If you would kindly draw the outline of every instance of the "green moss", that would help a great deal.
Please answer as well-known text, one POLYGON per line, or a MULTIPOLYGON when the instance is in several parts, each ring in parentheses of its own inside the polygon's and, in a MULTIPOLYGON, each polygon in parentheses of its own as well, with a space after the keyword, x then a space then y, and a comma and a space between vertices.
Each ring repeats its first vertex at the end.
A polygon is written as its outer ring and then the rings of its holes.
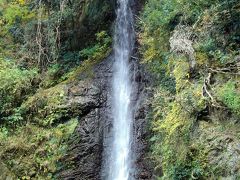
POLYGON ((208 64, 208 57, 206 53, 197 52, 196 55, 196 60, 198 65, 203 66, 207 64, 208 64))
MULTIPOLYGON (((220 142, 224 141, 224 134, 232 133, 236 135, 237 131, 233 127, 237 125, 230 126, 230 124, 223 124, 220 129, 216 128, 220 125, 216 125, 205 122, 206 126, 199 125, 199 132, 194 135, 193 131, 196 131, 196 113, 202 110, 206 107, 207 100, 202 95, 202 79, 192 84, 187 78, 184 66, 176 65, 174 70, 176 78, 176 83, 183 84, 181 81, 188 81, 188 83, 181 87, 175 96, 172 97, 167 91, 162 88, 158 88, 158 90, 154 97, 153 110, 153 122, 152 126, 154 133, 153 137, 151 138, 152 148, 152 157, 156 163, 155 168, 156 170, 161 168, 164 174, 164 175, 158 179, 180 179, 178 180, 195 178, 200 179, 210 179, 216 177, 220 177, 230 172, 229 170, 225 169, 223 164, 213 164, 209 165, 209 154, 213 148, 217 147, 220 142), (200 140, 198 136, 198 133, 202 135, 200 140), (215 137, 220 140, 214 141, 215 137)), ((236 103, 232 103, 237 97, 236 85, 232 82, 229 82, 218 91, 219 95, 224 92, 227 100, 231 102, 230 104, 233 105, 236 103)), ((224 151, 222 152, 226 158, 230 158, 232 156, 224 151)))
POLYGON ((66 89, 66 85, 64 84, 60 84, 53 87, 52 88, 39 90, 35 95, 31 97, 25 102, 22 105, 19 109, 22 111, 23 115, 27 117, 29 121, 38 123, 40 125, 46 126, 51 125, 57 121, 58 121, 67 113, 65 108, 64 110, 64 104, 66 100, 66 96, 67 94, 66 89))
POLYGON ((240 94, 239 87, 237 87, 237 84, 233 81, 229 80, 228 82, 221 87, 217 88, 217 95, 220 100, 231 110, 239 116, 240 116, 240 94))
MULTIPOLYGON (((164 119, 157 121, 154 125, 154 131, 155 131, 161 134, 161 139, 157 141, 161 142, 160 143, 160 148, 158 151, 160 150, 160 152, 162 159, 162 166, 164 173, 165 171, 165 176, 169 177, 173 175, 172 172, 172 168, 174 168, 174 164, 178 163, 183 162, 185 161, 188 149, 187 148, 189 136, 189 131, 193 121, 191 119, 189 115, 186 111, 183 111, 181 106, 177 103, 173 103, 173 104, 170 111, 164 119)), ((157 151, 156 147, 155 146, 154 151, 157 151)))
POLYGON ((162 85, 158 88, 154 97, 153 112, 153 120, 154 118, 153 126, 154 136, 152 150, 152 154, 156 165, 156 169, 158 169, 160 164, 163 171, 164 175, 161 179, 190 179, 193 173, 197 177, 203 177, 203 169, 200 162, 193 160, 191 149, 189 147, 191 144, 190 139, 193 127, 196 119, 196 113, 206 107, 206 101, 202 94, 202 80, 195 82, 191 82, 189 79, 189 63, 183 58, 173 57, 172 67, 173 77, 175 78, 176 86, 176 94, 172 94, 162 87, 162 85))
POLYGON ((93 72, 95 65, 97 65, 99 63, 110 54, 111 50, 112 49, 107 49, 106 51, 102 52, 100 52, 96 53, 94 57, 86 60, 77 68, 76 68, 66 75, 68 77, 66 81, 67 82, 75 81, 77 80, 90 78, 94 77, 94 70, 93 72))
POLYGON ((179 92, 182 88, 186 88, 186 86, 189 86, 189 80, 188 82, 189 74, 189 63, 188 65, 187 61, 184 60, 180 60, 175 63, 175 67, 173 71, 176 83, 176 92, 179 92))
POLYGON ((19 128, 12 134, 7 135, 0 131, 0 158, 2 163, 9 169, 12 174, 18 178, 25 179, 53 179, 54 174, 62 165, 58 163, 62 156, 66 153, 67 147, 67 141, 73 132, 78 122, 76 119, 73 119, 68 122, 64 124, 60 124, 56 127, 51 129, 42 128, 32 124, 27 124, 26 126, 19 128))

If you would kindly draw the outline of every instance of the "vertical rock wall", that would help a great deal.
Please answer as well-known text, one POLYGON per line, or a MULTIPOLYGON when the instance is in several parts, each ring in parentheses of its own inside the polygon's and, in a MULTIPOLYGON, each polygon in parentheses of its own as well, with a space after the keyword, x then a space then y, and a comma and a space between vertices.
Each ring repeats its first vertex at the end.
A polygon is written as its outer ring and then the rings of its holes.
MULTIPOLYGON (((74 179, 83 180, 95 180, 106 179, 104 171, 107 159, 110 154, 110 146, 112 139, 112 111, 111 113, 112 69, 114 60, 112 54, 109 57, 94 68, 94 77, 77 83, 70 88, 70 93, 69 100, 73 99, 77 104, 81 104, 81 109, 85 109, 84 112, 79 113, 79 124, 75 131, 70 143, 70 147, 68 153, 63 160, 65 166, 59 171, 58 178, 66 180, 74 179)), ((134 175, 135 179, 151 179, 151 166, 150 162, 147 158, 148 144, 147 140, 149 131, 148 130, 148 123, 147 116, 150 106, 148 99, 151 95, 147 89, 151 85, 150 80, 147 74, 141 66, 137 57, 137 47, 131 60, 133 88, 134 90, 131 101, 134 106, 134 113, 132 149, 134 156, 133 158, 135 166, 134 175)), ((134 9, 136 14, 141 6, 141 2, 132 2, 131 5, 134 9)))
MULTIPOLYGON (((61 179, 70 180, 70 179, 89 180, 95 180, 104 179, 104 160, 106 160, 109 154, 108 149, 112 135, 111 131, 112 127, 111 102, 111 92, 112 88, 111 86, 112 70, 113 60, 112 55, 94 68, 95 75, 94 78, 79 82, 69 87, 69 101, 73 104, 75 103, 77 108, 79 108, 79 124, 75 131, 75 132, 71 139, 68 153, 62 161, 65 164, 57 176, 61 179)), ((137 104, 134 115, 134 135, 133 139, 132 150, 135 151, 136 156, 134 157, 136 166, 136 173, 135 175, 136 179, 151 179, 150 167, 145 158, 145 152, 148 148, 147 140, 146 140, 148 133, 147 129, 148 125, 147 118, 147 113, 150 105, 147 102, 148 93, 146 89, 149 83, 147 76, 137 61, 133 59, 132 66, 134 73, 132 79, 134 82, 135 93, 133 95, 132 100, 133 104, 137 104)))

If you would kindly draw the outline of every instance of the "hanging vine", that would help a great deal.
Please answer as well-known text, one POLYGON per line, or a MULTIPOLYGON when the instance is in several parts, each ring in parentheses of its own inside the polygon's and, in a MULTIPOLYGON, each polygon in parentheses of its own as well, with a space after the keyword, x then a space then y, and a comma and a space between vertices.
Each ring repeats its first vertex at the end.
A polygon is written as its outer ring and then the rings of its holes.
POLYGON ((38 52, 37 57, 37 61, 38 67, 42 70, 44 69, 50 64, 56 63, 59 57, 59 53, 61 45, 61 32, 60 28, 62 23, 63 15, 65 8, 66 4, 66 0, 61 0, 59 3, 59 12, 57 12, 55 17, 57 17, 57 19, 51 19, 49 15, 48 14, 48 18, 47 23, 44 23, 44 6, 42 2, 42 0, 39 0, 38 5, 38 15, 37 26, 36 41, 38 52))

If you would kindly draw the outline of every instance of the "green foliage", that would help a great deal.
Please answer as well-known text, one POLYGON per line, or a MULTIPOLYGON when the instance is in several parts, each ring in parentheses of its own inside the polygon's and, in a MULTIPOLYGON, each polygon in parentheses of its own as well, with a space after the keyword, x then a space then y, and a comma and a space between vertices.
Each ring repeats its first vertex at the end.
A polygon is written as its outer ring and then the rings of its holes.
POLYGON ((159 108, 165 104, 163 104, 160 106, 156 107, 161 114, 157 119, 154 124, 154 129, 155 133, 160 134, 156 138, 154 145, 152 147, 153 155, 155 162, 161 164, 161 168, 163 169, 164 175, 163 179, 170 179, 176 176, 180 176, 178 171, 175 166, 175 164, 184 163, 187 155, 187 148, 189 136, 189 129, 192 122, 187 114, 183 111, 181 106, 180 106, 175 103, 171 103, 168 108, 165 108, 161 110, 157 108, 159 108), (161 158, 160 163, 159 160, 160 156, 161 158))
MULTIPOLYGON (((155 0, 149 0, 146 5, 143 12, 140 17, 139 24, 141 31, 139 36, 141 45, 141 51, 143 55, 143 62, 149 65, 151 70, 162 80, 161 85, 171 89, 172 93, 175 90, 173 77, 169 76, 172 72, 173 66, 172 67, 173 61, 178 58, 173 57, 169 51, 169 40, 171 32, 180 22, 183 24, 192 24, 189 19, 191 19, 196 16, 200 16, 201 13, 206 7, 212 5, 214 1, 209 2, 203 1, 194 2, 190 1, 167 1, 163 0, 159 1, 155 0)), ((182 68, 185 68, 186 75, 190 76, 187 74, 189 65, 186 65, 182 68)), ((202 49, 206 47, 200 47, 202 49)), ((184 86, 184 83, 180 85, 184 86)))
POLYGON ((10 26, 17 22, 17 21, 26 22, 33 18, 34 16, 34 14, 29 11, 28 7, 22 5, 17 3, 10 3, 3 13, 2 21, 6 22, 6 25, 9 26, 10 26))
POLYGON ((106 31, 102 31, 96 34, 96 39, 97 43, 94 46, 87 48, 84 49, 79 52, 80 56, 86 59, 93 58, 93 59, 97 58, 98 55, 103 51, 105 51, 105 49, 109 48, 110 44, 111 46, 112 39, 108 35, 106 31))
POLYGON ((205 101, 201 95, 202 86, 196 86, 188 81, 184 75, 186 72, 184 68, 179 68, 179 70, 177 65, 176 71, 180 71, 177 76, 176 82, 183 85, 178 91, 176 95, 171 97, 171 94, 164 89, 158 87, 158 90, 154 97, 153 108, 153 127, 154 135, 151 139, 152 144, 152 156, 156 164, 156 168, 160 168, 159 165, 163 169, 164 175, 161 179, 189 179, 194 172, 194 177, 204 177, 203 173, 203 169, 200 162, 194 159, 196 158, 198 152, 193 153, 189 147, 191 142, 190 143, 191 130, 193 126, 196 112, 205 107, 205 101), (183 81, 187 81, 186 83, 183 81))
POLYGON ((75 115, 70 112, 73 107, 69 107, 66 103, 67 94, 66 89, 67 83, 73 83, 83 73, 94 75, 92 68, 98 63, 109 55, 111 51, 111 38, 108 34, 111 26, 113 14, 112 3, 106 0, 88 1, 61 1, 55 0, 51 1, 15 0, 0 0, 0 94, 0 178, 5 179, 5 173, 11 179, 54 179, 53 175, 61 167, 60 160, 66 152, 68 139, 73 132, 77 124, 77 120, 68 120, 75 115), (61 124, 63 120, 68 122, 65 124, 61 124))
POLYGON ((188 74, 189 68, 189 64, 184 60, 180 59, 176 64, 174 70, 173 69, 174 76, 176 80, 176 91, 178 92, 182 90, 184 88, 189 84, 188 77, 189 79, 189 72, 188 74))
POLYGON ((31 124, 27 124, 26 126, 16 129, 14 133, 10 134, 6 129, 2 128, 0 130, 0 156, 1 162, 5 164, 6 166, 14 176, 20 179, 54 179, 53 174, 62 166, 59 162, 60 158, 66 153, 67 147, 67 141, 70 137, 78 123, 77 119, 71 119, 68 123, 64 124, 60 124, 52 129, 45 129, 31 124))
POLYGON ((46 71, 49 65, 50 66, 57 63, 66 65, 72 68, 77 65, 79 65, 80 59, 78 52, 82 49, 93 43, 95 33, 104 30, 108 30, 112 21, 110 14, 113 11, 112 4, 105 0, 103 1, 71 1, 36 1, 14 0, 8 1, 2 0, 0 8, 0 23, 1 27, 0 32, 0 55, 7 57, 18 57, 24 67, 38 67, 42 71, 46 71))
POLYGON ((225 63, 232 58, 231 53, 238 48, 239 40, 239 34, 236 30, 240 24, 239 19, 235 18, 240 15, 236 7, 240 4, 235 0, 230 1, 232 2, 216 0, 206 1, 202 0, 197 2, 190 0, 171 1, 161 0, 161 1, 155 0, 149 0, 146 4, 139 20, 139 27, 141 30, 140 36, 141 49, 144 62, 150 63, 155 60, 161 64, 168 62, 169 48, 169 39, 171 32, 180 22, 182 25, 191 26, 194 32, 193 40, 198 36, 198 42, 194 44, 196 51, 204 52, 210 57, 209 59, 210 63, 215 62, 225 63))
POLYGON ((229 62, 233 59, 233 55, 232 54, 228 54, 221 52, 223 51, 217 50, 215 51, 210 51, 209 54, 212 55, 212 56, 214 60, 219 62, 223 64, 229 62))
POLYGON ((86 58, 79 67, 72 70, 72 71, 65 75, 65 77, 67 80, 68 81, 72 81, 77 80, 83 76, 85 77, 83 78, 91 77, 94 75, 93 68, 96 64, 103 60, 110 54, 111 50, 112 50, 110 45, 111 45, 112 40, 110 36, 104 31, 102 31, 98 33, 97 32, 96 37, 97 43, 93 46, 91 46, 80 51, 79 53, 81 57, 86 58))
POLYGON ((42 126, 50 126, 55 123, 60 121, 62 117, 63 117, 67 114, 67 110, 62 107, 63 106, 66 99, 65 85, 63 84, 59 84, 55 86, 48 89, 43 89, 38 91, 34 96, 30 97, 21 105, 20 110, 25 117, 30 118, 30 121, 42 126))
POLYGON ((57 84, 61 82, 62 81, 63 81, 61 77, 65 73, 64 70, 60 64, 55 64, 51 66, 50 66, 47 71, 43 73, 44 78, 43 79, 41 83, 40 84, 41 87, 44 88, 48 88, 52 87, 57 84))
POLYGON ((191 171, 191 166, 189 165, 181 164, 176 166, 175 166, 173 170, 174 173, 173 178, 175 180, 177 180, 190 179, 191 175, 190 177, 191 171))
POLYGON ((204 39, 203 41, 198 43, 195 48, 197 51, 204 52, 206 53, 215 51, 217 47, 216 46, 215 40, 211 38, 207 38, 209 39, 204 39))
POLYGON ((24 26, 35 17, 35 12, 30 10, 25 2, 21 1, 2 1, 0 7, 0 27, 1 25, 0 34, 0 41, 1 39, 0 48, 0 55, 3 56, 12 57, 17 54, 16 50, 20 47, 19 43, 23 42, 24 34, 24 26))
MULTIPOLYGON (((233 63, 239 49, 239 33, 237 30, 240 23, 236 17, 239 16, 239 2, 235 0, 230 1, 222 0, 199 1, 189 0, 168 1, 166 0, 148 0, 139 19, 139 39, 143 61, 156 77, 155 84, 156 82, 155 94, 153 98, 152 126, 153 134, 150 140, 151 144, 151 156, 154 161, 156 175, 160 179, 211 179, 214 172, 217 177, 221 174, 213 166, 209 166, 207 154, 208 148, 200 146, 203 144, 193 142, 193 133, 197 128, 197 123, 198 114, 204 110, 211 102, 204 95, 202 87, 209 67, 216 69, 223 67, 229 62, 233 63), (184 56, 170 52, 170 38, 175 28, 179 24, 190 28, 192 32, 189 38, 194 49, 194 53, 193 58, 197 64, 193 72, 190 67, 189 60, 184 56), (163 175, 158 173, 158 171, 163 172, 163 175)), ((230 77, 221 78, 219 74, 214 75, 214 81, 209 88, 210 93, 221 101, 236 114, 239 114, 239 85, 231 81, 222 86, 221 84, 235 75, 226 74, 230 77)))
POLYGON ((29 94, 34 91, 33 82, 36 77, 37 73, 36 69, 28 70, 23 70, 19 69, 16 65, 8 60, 2 59, 0 57, 0 78, 1 76, 0 82, 1 86, 0 87, 0 113, 6 115, 10 114, 13 108, 17 107, 27 96, 29 94))
POLYGON ((146 27, 148 27, 150 32, 152 32, 160 27, 167 27, 167 26, 172 17, 173 18, 177 12, 178 11, 176 7, 179 5, 178 1, 175 0, 170 2, 166 0, 161 0, 160 2, 157 0, 150 0, 146 5, 142 15, 143 21, 146 27))
POLYGON ((231 110, 239 116, 240 116, 240 93, 239 89, 236 84, 235 82, 230 80, 228 82, 218 89, 217 94, 218 98, 231 110))

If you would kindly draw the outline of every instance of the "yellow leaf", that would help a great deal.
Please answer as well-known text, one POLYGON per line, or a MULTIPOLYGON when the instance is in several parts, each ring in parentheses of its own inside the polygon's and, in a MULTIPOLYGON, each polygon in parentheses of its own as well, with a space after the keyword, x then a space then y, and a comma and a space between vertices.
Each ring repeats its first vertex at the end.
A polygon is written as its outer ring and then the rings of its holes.
POLYGON ((24 5, 25 4, 25 0, 17 0, 18 3, 22 5, 24 5))

